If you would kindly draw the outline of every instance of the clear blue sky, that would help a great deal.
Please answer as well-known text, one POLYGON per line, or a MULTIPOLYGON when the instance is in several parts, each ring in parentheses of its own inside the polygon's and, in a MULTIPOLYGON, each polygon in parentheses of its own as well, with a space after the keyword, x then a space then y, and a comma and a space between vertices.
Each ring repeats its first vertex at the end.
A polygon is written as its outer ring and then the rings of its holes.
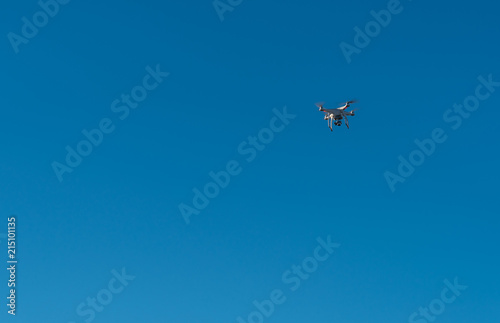
MULTIPOLYGON (((173 322, 234 323, 255 311, 252 301, 268 299, 272 290, 281 289, 287 298, 265 322, 314 322, 323 323, 408 322, 410 315, 440 297, 445 279, 469 286, 434 322, 498 322, 500 311, 498 171, 498 129, 500 86, 457 126, 457 112, 446 112, 475 92, 479 75, 500 82, 498 4, 491 1, 401 1, 401 10, 348 65, 339 44, 354 43, 355 27, 364 28, 373 18, 369 11, 386 9, 389 1, 243 1, 220 20, 211 1, 143 1, 69 2, 15 52, 7 34, 22 34, 23 16, 31 20, 40 7, 36 0, 3 4, 1 51, 3 55, 0 186, 0 233, 5 234, 9 215, 17 214, 17 317, 8 316, 5 303, 0 317, 6 322, 173 322), (178 209, 181 203, 192 206, 193 188, 201 189, 212 180, 208 173, 222 171, 230 160, 238 161, 241 172, 187 225, 178 209), (392 192, 383 174, 388 171, 398 175, 399 155, 407 158, 417 147, 413 140, 430 138, 435 128, 442 128, 448 138, 402 183, 396 183, 392 192), (85 137, 81 131, 95 129, 108 117, 114 128, 71 173, 64 173, 60 182, 52 167, 53 162, 65 163, 67 145, 74 149, 85 137), (314 254, 318 236, 341 244, 294 292, 281 275, 314 254), (284 110, 297 116, 250 162, 238 150, 239 145, 270 125, 275 109, 284 110), (77 315, 76 308, 103 290, 123 266, 134 279, 90 320, 90 315, 77 315), (344 125, 331 131, 313 103, 324 100, 332 106, 351 98, 358 98, 360 110, 350 120, 350 131, 344 125), (111 104, 142 83, 148 66, 155 70, 156 66, 169 74, 125 117, 124 106, 111 104)), ((3 270, 0 294, 7 297, 7 270, 3 270)), ((6 255, 6 236, 0 236, 0 252, 6 255)))

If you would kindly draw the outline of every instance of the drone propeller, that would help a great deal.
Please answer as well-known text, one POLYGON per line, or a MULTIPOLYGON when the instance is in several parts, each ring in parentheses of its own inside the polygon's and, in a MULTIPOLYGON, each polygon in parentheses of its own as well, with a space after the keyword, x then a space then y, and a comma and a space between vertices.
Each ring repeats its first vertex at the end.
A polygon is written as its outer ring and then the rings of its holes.
POLYGON ((339 106, 342 106, 346 104, 351 104, 356 103, 359 101, 355 99, 352 100, 348 101, 339 103, 339 106))
POLYGON ((325 103, 326 102, 319 102, 315 104, 317 107, 322 108, 323 108, 323 107, 325 103))

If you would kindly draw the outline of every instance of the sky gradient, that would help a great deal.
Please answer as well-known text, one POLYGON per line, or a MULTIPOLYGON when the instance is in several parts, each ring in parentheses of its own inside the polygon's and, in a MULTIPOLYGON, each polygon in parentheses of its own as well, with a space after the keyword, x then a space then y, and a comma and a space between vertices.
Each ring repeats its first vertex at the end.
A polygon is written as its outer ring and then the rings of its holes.
MULTIPOLYGON (((497 322, 500 314, 499 272, 498 133, 500 86, 498 3, 482 0, 472 2, 374 1, 221 1, 214 7, 213 1, 161 1, 52 2, 36 33, 23 25, 42 18, 40 2, 24 1, 2 4, 3 104, 0 132, 2 140, 0 175, 1 216, 0 245, 7 260, 7 218, 16 215, 18 269, 16 318, 8 314, 6 305, 0 316, 4 322, 213 322, 268 322, 362 323, 369 322, 428 322, 419 309, 434 306, 435 322, 497 322), (357 115, 350 118, 350 130, 343 125, 330 131, 314 103, 324 100, 330 109, 351 98, 359 99, 357 115), (358 36, 383 10, 394 10, 387 25, 358 36), (277 302, 271 314, 251 314, 273 296, 277 302), (192 204, 198 189, 202 193, 208 184, 214 197, 192 204), (365 44, 346 59, 341 44, 357 45, 365 44), (456 280, 467 288, 454 294, 448 285, 456 280), (87 156, 67 157, 68 151, 81 149, 87 156), (92 298, 100 298, 106 305, 88 305, 92 298), (180 206, 190 207, 189 224, 180 206), (295 266, 307 267, 312 272, 300 274, 295 266), (390 185, 388 171, 399 179, 390 185), (427 143, 427 152, 415 142, 427 143)), ((8 297, 8 272, 4 270, 1 294, 8 297)))

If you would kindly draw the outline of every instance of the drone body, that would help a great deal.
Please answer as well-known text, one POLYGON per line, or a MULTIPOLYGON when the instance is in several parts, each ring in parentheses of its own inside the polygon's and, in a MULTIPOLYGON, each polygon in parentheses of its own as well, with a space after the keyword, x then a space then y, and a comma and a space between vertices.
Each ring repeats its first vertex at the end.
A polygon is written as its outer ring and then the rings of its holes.
POLYGON ((332 132, 333 130, 333 124, 339 127, 342 123, 343 118, 348 129, 349 128, 349 124, 347 116, 354 116, 356 109, 346 112, 346 108, 350 107, 352 103, 356 103, 358 101, 352 100, 351 101, 347 101, 344 105, 338 108, 334 109, 325 109, 322 103, 315 104, 319 107, 319 110, 325 114, 324 119, 328 121, 328 126, 332 132))

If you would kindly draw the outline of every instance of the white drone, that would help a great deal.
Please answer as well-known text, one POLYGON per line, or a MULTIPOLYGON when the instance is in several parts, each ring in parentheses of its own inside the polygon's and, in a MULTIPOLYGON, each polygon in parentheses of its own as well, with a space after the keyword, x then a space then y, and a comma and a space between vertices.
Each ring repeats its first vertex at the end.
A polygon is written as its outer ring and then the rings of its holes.
POLYGON ((332 128, 333 124, 337 126, 341 126, 342 121, 340 120, 345 119, 345 123, 348 129, 349 128, 349 124, 347 116, 353 116, 355 115, 354 111, 358 110, 357 109, 347 112, 344 110, 354 103, 358 102, 355 100, 345 102, 341 107, 334 109, 324 109, 324 103, 319 103, 315 104, 319 107, 319 111, 325 112, 324 120, 328 120, 328 126, 332 132, 333 130, 332 128))

